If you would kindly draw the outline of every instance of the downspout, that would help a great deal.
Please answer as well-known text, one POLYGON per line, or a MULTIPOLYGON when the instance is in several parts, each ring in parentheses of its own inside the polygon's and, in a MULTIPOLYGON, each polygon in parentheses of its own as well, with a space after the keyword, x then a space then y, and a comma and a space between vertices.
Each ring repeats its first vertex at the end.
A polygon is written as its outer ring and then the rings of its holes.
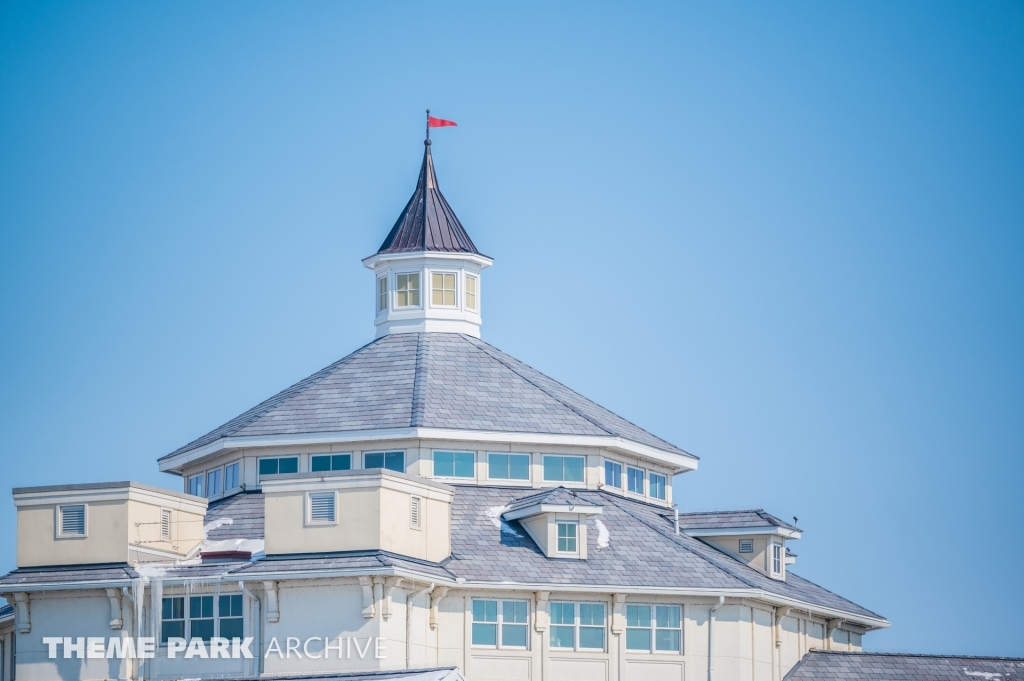
MULTIPOLYGON (((122 587, 122 591, 123 597, 127 599, 131 605, 132 621, 132 626, 129 632, 138 639, 137 629, 135 601, 134 597, 127 587, 122 587)), ((139 664, 139 660, 135 659, 130 659, 128 664, 129 670, 129 679, 136 678, 139 664)))
POLYGON ((251 599, 254 605, 253 630, 253 636, 256 649, 252 665, 252 676, 257 677, 263 671, 259 668, 262 662, 262 643, 261 620, 261 603, 258 597, 250 591, 244 586, 244 582, 238 581, 238 587, 243 594, 251 599))
POLYGON ((411 635, 412 627, 411 623, 412 607, 412 599, 418 596, 431 593, 435 587, 435 583, 432 582, 429 587, 421 590, 417 592, 411 593, 406 597, 406 668, 411 670, 411 635))
POLYGON ((714 681, 714 661, 715 657, 714 636, 717 609, 724 605, 725 600, 725 596, 720 596, 717 604, 711 607, 709 621, 709 643, 708 666, 708 681, 714 681))

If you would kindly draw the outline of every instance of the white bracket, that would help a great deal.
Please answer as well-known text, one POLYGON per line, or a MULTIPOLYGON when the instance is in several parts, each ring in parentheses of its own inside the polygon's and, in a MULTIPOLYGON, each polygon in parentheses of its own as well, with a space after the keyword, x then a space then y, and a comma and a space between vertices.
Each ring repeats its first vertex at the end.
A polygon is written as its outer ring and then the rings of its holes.
POLYGON ((438 625, 437 616, 438 605, 441 599, 445 597, 449 591, 449 587, 437 587, 431 594, 430 608, 429 625, 431 629, 436 629, 438 625))
POLYGON ((278 584, 274 581, 264 581, 263 584, 266 595, 266 611, 267 621, 272 624, 280 621, 278 584))
POLYGON ((112 630, 120 630, 123 624, 121 608, 120 592, 116 589, 105 589, 105 593, 108 598, 110 606, 110 621, 109 625, 112 630))

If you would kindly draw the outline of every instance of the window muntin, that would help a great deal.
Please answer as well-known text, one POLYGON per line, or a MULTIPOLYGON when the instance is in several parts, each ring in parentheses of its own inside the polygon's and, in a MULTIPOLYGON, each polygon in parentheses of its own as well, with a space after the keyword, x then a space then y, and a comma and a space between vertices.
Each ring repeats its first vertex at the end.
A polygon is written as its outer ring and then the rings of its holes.
POLYGON ((488 478, 499 480, 530 480, 530 456, 526 454, 516 454, 488 453, 488 478))
POLYGON ((578 553, 578 536, 577 538, 578 524, 575 522, 557 522, 557 551, 560 553, 578 553))
POLYGON ((414 307, 420 305, 420 273, 409 273, 396 275, 396 307, 414 307))
POLYGON ((673 652, 677 653, 681 651, 681 606, 661 605, 635 605, 629 604, 626 609, 627 629, 626 648, 631 651, 662 652, 673 652))
POLYGON ((544 480, 549 481, 576 482, 584 482, 584 458, 580 456, 567 456, 545 455, 543 458, 544 480))
POLYGON ((377 468, 382 468, 398 472, 405 472, 405 451, 394 451, 392 452, 373 452, 364 454, 364 468, 368 469, 377 468))
POLYGON ((203 492, 204 486, 203 484, 204 478, 203 474, 191 476, 188 480, 188 493, 192 495, 201 497, 204 496, 203 492))
POLYGON ((528 605, 526 601, 474 599, 473 604, 472 646, 503 648, 514 648, 525 649, 528 645, 528 605))
POLYGON ((603 650, 605 646, 605 630, 606 612, 604 604, 595 603, 551 602, 550 607, 551 624, 550 629, 550 647, 554 648, 588 650, 603 650))
POLYGON ((336 521, 336 494, 332 491, 326 492, 308 493, 308 499, 309 507, 308 516, 308 520, 310 524, 333 523, 336 521))
POLYGON ((618 489, 622 489, 622 466, 619 462, 605 460, 605 485, 613 487, 618 489))
POLYGON ((291 456, 289 457, 272 457, 259 459, 258 470, 260 476, 268 475, 294 473, 298 472, 298 456, 291 456))
POLYGON ((385 311, 388 307, 388 296, 387 277, 380 277, 377 284, 378 306, 377 308, 378 312, 385 311))
POLYGON ((475 455, 470 452, 433 451, 433 476, 438 477, 450 477, 471 478, 475 477, 475 455))
POLYGON ((226 639, 243 638, 243 613, 242 609, 243 601, 241 594, 219 595, 218 614, 219 636, 226 639))
POLYGON ((238 488, 240 485, 240 462, 235 462, 224 467, 224 492, 238 488))
POLYGON ((739 542, 739 553, 753 553, 753 540, 749 539, 741 539, 739 542))
POLYGON ((59 536, 64 537, 85 537, 87 532, 87 525, 86 506, 81 504, 67 505, 58 506, 59 522, 59 536))
POLYGON ((648 473, 649 493, 650 497, 665 500, 666 496, 666 476, 652 472, 648 473))
POLYGON ((325 455, 312 455, 310 461, 310 472, 317 472, 347 470, 351 470, 351 454, 329 454, 325 455))
POLYGON ((169 638, 185 638, 184 597, 163 597, 162 602, 161 644, 166 644, 169 638))
POLYGON ((207 496, 212 497, 221 494, 222 490, 222 470, 218 468, 207 472, 207 496))
POLYGON ((434 306, 441 306, 452 307, 456 306, 456 275, 453 273, 440 273, 434 272, 432 275, 432 299, 431 304, 434 306))
POLYGON ((209 595, 205 596, 190 596, 189 601, 189 622, 190 638, 208 641, 214 636, 214 616, 213 612, 214 596, 209 595))
POLYGON ((772 543, 772 573, 778 575, 782 573, 782 545, 776 543, 772 543))
POLYGON ((627 488, 629 492, 641 495, 644 495, 644 482, 645 474, 644 470, 627 466, 627 488))
POLYGON ((478 308, 477 296, 478 297, 477 287, 478 281, 477 277, 472 275, 466 275, 465 280, 465 306, 467 310, 476 312, 478 308))

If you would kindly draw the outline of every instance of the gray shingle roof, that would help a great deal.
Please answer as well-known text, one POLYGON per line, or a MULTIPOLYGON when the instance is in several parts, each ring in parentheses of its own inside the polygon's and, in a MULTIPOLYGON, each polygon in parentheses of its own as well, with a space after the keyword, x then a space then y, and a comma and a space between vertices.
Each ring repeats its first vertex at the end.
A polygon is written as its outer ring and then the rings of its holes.
POLYGON ((424 157, 416 187, 412 196, 378 251, 378 254, 432 251, 480 254, 439 189, 433 164, 429 139, 425 144, 424 157))
POLYGON ((509 503, 505 512, 509 512, 539 504, 562 505, 585 504, 589 506, 595 505, 592 500, 585 500, 573 491, 560 486, 556 488, 543 491, 521 497, 509 503))
POLYGON ((766 512, 762 509, 749 510, 683 513, 679 514, 680 529, 734 529, 762 527, 780 527, 796 531, 801 531, 797 527, 782 520, 766 512))
POLYGON ((207 539, 213 541, 238 538, 264 538, 265 499, 262 493, 246 492, 234 495, 213 503, 209 506, 205 519, 205 525, 221 519, 231 519, 231 524, 223 524, 210 530, 207 534, 207 539))
POLYGON ((0 587, 7 587, 28 586, 36 584, 89 582, 96 581, 129 581, 137 576, 127 564, 106 564, 102 565, 85 565, 35 568, 19 568, 0 578, 0 587))
POLYGON ((995 679, 999 681, 1011 681, 1024 679, 1024 658, 1012 658, 917 655, 894 653, 867 653, 812 650, 806 654, 786 676, 785 681, 858 681, 862 680, 883 681, 974 681, 978 679, 995 679))
POLYGON ((458 333, 406 333, 384 336, 296 384, 167 456, 191 451, 225 437, 235 437, 377 430, 416 427, 499 432, 620 437, 668 452, 687 455, 684 451, 653 435, 479 339, 458 333))

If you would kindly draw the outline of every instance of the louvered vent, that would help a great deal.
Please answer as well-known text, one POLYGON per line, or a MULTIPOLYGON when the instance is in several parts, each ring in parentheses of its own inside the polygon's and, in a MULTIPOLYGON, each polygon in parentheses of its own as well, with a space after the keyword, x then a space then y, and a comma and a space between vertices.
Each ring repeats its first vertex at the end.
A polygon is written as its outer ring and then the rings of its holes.
POLYGON ((420 527, 421 501, 420 497, 415 496, 411 496, 410 513, 410 518, 411 526, 415 528, 420 527))
POLYGON ((86 533, 85 505, 76 505, 72 506, 60 506, 60 521, 61 535, 68 536, 84 536, 86 533))
POLYGON ((162 509, 161 514, 160 535, 161 539, 169 541, 171 537, 171 511, 166 509, 162 509))
POLYGON ((318 493, 310 494, 310 520, 314 522, 335 522, 335 494, 331 492, 329 493, 318 493))
POLYGON ((749 553, 753 552, 753 547, 752 540, 748 539, 740 540, 739 545, 739 553, 749 553))

